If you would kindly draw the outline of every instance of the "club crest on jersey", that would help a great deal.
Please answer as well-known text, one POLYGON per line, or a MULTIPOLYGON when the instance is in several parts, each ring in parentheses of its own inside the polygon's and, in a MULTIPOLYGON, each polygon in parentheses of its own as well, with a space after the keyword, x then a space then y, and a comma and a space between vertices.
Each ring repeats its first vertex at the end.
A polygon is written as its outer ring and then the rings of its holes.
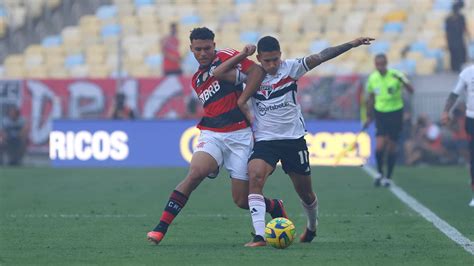
POLYGON ((205 71, 207 72, 204 72, 200 75, 198 77, 196 82, 197 84, 195 85, 199 86, 205 82, 210 76, 209 72, 205 71))
POLYGON ((196 148, 200 148, 199 149, 204 147, 206 143, 204 142, 200 142, 196 147, 196 148))
POLYGON ((259 94, 263 95, 266 99, 268 99, 272 93, 273 89, 274 88, 270 85, 261 85, 259 90, 258 93, 259 94))

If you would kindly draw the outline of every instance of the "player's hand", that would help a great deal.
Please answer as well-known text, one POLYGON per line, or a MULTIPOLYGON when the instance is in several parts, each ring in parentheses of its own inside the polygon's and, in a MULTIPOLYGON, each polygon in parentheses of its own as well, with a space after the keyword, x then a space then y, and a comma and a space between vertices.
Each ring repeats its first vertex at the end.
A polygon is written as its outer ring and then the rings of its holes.
POLYGON ((441 119, 440 119, 442 124, 445 125, 449 122, 449 116, 448 112, 444 111, 443 111, 441 115, 441 119))
POLYGON ((245 56, 250 56, 254 54, 256 50, 256 46, 252 44, 247 44, 243 49, 241 52, 241 53, 247 55, 245 56))
POLYGON ((361 37, 356 39, 351 42, 349 43, 351 43, 353 47, 357 47, 361 45, 370 45, 372 40, 373 41, 376 39, 369 37, 361 37))

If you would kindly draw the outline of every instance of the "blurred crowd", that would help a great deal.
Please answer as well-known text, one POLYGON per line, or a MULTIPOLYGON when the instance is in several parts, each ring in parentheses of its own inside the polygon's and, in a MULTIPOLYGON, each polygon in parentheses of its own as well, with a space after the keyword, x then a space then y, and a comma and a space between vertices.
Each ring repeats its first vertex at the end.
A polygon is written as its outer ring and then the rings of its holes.
POLYGON ((415 122, 411 124, 412 118, 409 112, 405 113, 405 123, 400 146, 400 163, 408 165, 439 164, 466 164, 469 160, 468 137, 464 129, 465 115, 465 110, 463 106, 459 106, 453 112, 453 117, 447 125, 437 121, 433 121, 426 115, 422 114, 415 118, 415 122))
POLYGON ((16 166, 21 164, 24 155, 26 150, 27 146, 28 127, 26 121, 20 114, 19 109, 15 106, 9 106, 7 110, 6 115, 0 125, 0 165, 8 164, 6 165, 16 166))

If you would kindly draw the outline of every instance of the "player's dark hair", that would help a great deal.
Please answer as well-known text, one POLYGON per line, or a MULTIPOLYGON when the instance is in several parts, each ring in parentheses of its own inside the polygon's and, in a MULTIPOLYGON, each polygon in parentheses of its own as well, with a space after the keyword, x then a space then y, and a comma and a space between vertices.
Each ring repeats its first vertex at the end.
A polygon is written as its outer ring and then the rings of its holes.
POLYGON ((387 61, 387 58, 385 54, 384 53, 380 53, 376 55, 375 58, 375 59, 379 59, 379 58, 383 59, 387 61))
POLYGON ((215 34, 209 29, 206 27, 199 27, 193 29, 190 34, 190 40, 191 42, 194 40, 210 40, 214 41, 215 34))
POLYGON ((265 36, 260 39, 257 44, 257 49, 258 53, 265 52, 281 51, 280 50, 280 45, 277 39, 271 36, 265 36))

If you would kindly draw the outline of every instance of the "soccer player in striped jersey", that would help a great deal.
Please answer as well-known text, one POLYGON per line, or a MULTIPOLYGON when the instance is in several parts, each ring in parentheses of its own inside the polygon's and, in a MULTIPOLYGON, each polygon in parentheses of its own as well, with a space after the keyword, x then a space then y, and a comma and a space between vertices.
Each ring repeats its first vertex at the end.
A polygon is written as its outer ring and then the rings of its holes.
MULTIPOLYGON (((243 86, 242 82, 229 82, 217 79, 213 74, 213 70, 220 64, 239 53, 234 49, 215 50, 214 33, 206 27, 194 29, 190 35, 190 48, 200 66, 192 79, 192 86, 204 106, 204 114, 197 127, 201 130, 197 146, 194 151, 187 176, 180 182, 172 193, 161 216, 159 224, 147 236, 148 240, 157 244, 161 242, 173 220, 185 205, 190 195, 206 177, 216 173, 222 165, 229 171, 231 179, 233 200, 238 207, 248 210, 248 191, 249 185, 247 167, 247 162, 253 146, 253 136, 249 124, 249 118, 245 116, 244 111, 250 114, 248 110, 242 111, 239 104, 239 98, 242 94, 243 86)), ((248 75, 246 83, 247 88, 255 90, 263 79, 264 71, 251 60, 245 59, 236 65, 242 75, 248 75)), ((281 200, 265 198, 266 210, 274 217, 287 217, 281 200)))
MULTIPOLYGON (((298 79, 310 70, 323 63, 355 47, 371 44, 372 38, 359 38, 347 43, 325 49, 319 53, 298 59, 282 60, 279 42, 273 37, 267 36, 260 39, 257 46, 257 58, 266 72, 266 75, 259 88, 255 88, 251 101, 255 117, 254 132, 256 142, 248 164, 250 180, 250 184, 248 200, 255 232, 254 239, 245 245, 251 247, 266 246, 264 238, 266 204, 262 192, 266 179, 274 170, 278 161, 281 161, 283 169, 290 177, 293 183, 307 217, 306 231, 300 237, 300 241, 308 243, 312 241, 316 235, 318 214, 318 203, 316 195, 312 188, 308 149, 304 137, 306 133, 304 120, 296 96, 298 79)), ((239 69, 235 69, 235 65, 246 59, 249 52, 253 50, 252 45, 247 45, 241 53, 222 64, 214 70, 214 75, 219 78, 228 77, 242 78, 238 82, 245 80, 245 73, 239 73, 239 69)))

